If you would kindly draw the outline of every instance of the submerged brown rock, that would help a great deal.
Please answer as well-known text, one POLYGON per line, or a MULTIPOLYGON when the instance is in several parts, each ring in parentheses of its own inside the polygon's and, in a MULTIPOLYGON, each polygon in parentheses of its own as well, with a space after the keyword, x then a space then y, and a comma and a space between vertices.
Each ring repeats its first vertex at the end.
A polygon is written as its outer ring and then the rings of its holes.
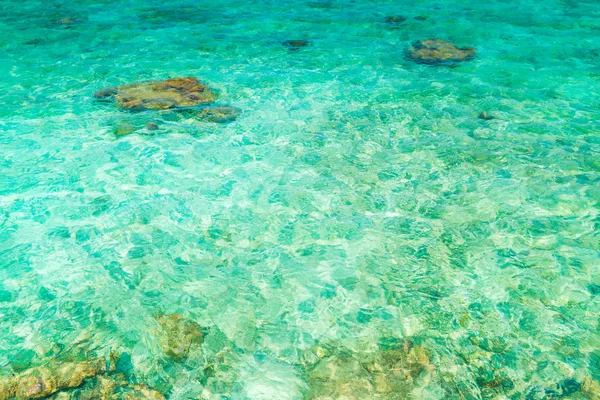
POLYGON ((414 62, 433 65, 440 65, 472 60, 475 56, 475 49, 471 47, 458 48, 453 43, 441 40, 433 39, 428 40, 422 40, 413 42, 406 52, 407 57, 414 62))
POLYGON ((95 359, 81 362, 52 363, 44 366, 29 369, 20 374, 11 376, 0 380, 0 400, 5 400, 13 398, 18 400, 43 398, 53 394, 61 390, 78 387, 82 384, 85 379, 93 377, 106 372, 107 363, 105 359, 95 359))
POLYGON ((214 102, 217 98, 217 94, 208 86, 197 79, 192 77, 185 77, 181 78, 175 78, 162 81, 151 81, 128 84, 115 87, 105 88, 98 91, 93 96, 99 99, 106 99, 111 98, 120 106, 124 109, 133 111, 152 110, 160 110, 181 107, 190 107, 214 102))
POLYGON ((13 399, 17 400, 34 399, 64 400, 131 399, 162 400, 166 399, 163 394, 146 386, 142 383, 131 383, 124 374, 115 371, 119 356, 115 353, 111 353, 109 359, 103 358, 95 358, 83 361, 73 362, 60 362, 52 361, 42 366, 31 368, 19 374, 8 376, 0 379, 0 400, 6 400, 13 399))
POLYGON ((113 130, 114 134, 118 137, 124 136, 132 133, 135 132, 135 126, 132 124, 128 122, 122 122, 117 125, 113 130))
POLYGON ((310 398, 317 399, 342 399, 390 398, 399 399, 411 398, 413 390, 419 386, 418 380, 433 372, 435 368, 430 362, 429 356, 424 348, 406 339, 388 347, 381 347, 376 351, 358 352, 345 348, 336 346, 325 348, 317 346, 310 352, 303 357, 306 370, 306 378, 310 388, 310 398))
POLYGON ((494 116, 491 115, 484 111, 478 115, 479 120, 480 119, 486 120, 490 120, 495 119, 494 116))
POLYGON ((187 358, 189 352, 193 345, 198 345, 202 343, 204 335, 202 328, 195 322, 187 319, 180 314, 163 314, 156 318, 162 332, 160 332, 160 341, 161 347, 166 356, 177 361, 187 358))
POLYGON ((240 114, 241 114, 241 110, 235 107, 229 106, 219 106, 213 107, 206 108, 196 115, 197 118, 204 121, 218 123, 226 123, 235 121, 240 114))
POLYGON ((592 400, 600 400, 600 382, 588 376, 583 381, 581 385, 581 389, 582 393, 592 400))
POLYGON ((164 400, 165 396, 161 393, 155 390, 148 388, 145 384, 141 383, 134 384, 128 381, 125 375, 121 373, 118 373, 105 376, 101 375, 92 380, 88 384, 73 390, 60 392, 49 398, 49 400, 96 400, 101 399, 124 400, 142 399, 149 400, 164 400))

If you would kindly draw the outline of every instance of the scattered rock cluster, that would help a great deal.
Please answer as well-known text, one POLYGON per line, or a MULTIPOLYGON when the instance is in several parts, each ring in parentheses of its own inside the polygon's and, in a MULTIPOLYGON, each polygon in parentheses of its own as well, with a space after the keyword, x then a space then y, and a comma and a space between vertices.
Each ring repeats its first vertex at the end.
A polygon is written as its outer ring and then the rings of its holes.
MULTIPOLYGON (((384 23, 387 24, 390 29, 397 29, 401 28, 404 23, 409 20, 409 17, 404 15, 389 15, 391 16, 386 16, 383 20, 384 23)), ((429 19, 425 16, 418 15, 413 18, 414 20, 419 21, 424 21, 429 19)))
POLYGON ((415 344, 408 339, 396 341, 391 345, 380 345, 378 349, 374 351, 356 352, 349 349, 329 346, 315 346, 312 351, 304 357, 307 374, 306 379, 310 387, 311 394, 310 398, 317 399, 354 399, 377 398, 386 399, 395 398, 402 399, 409 398, 412 392, 425 377, 433 372, 435 368, 430 362, 428 353, 424 347, 415 344))
POLYGON ((137 399, 154 400, 165 400, 165 396, 161 393, 155 390, 149 388, 143 383, 130 383, 123 373, 117 373, 109 375, 99 375, 90 380, 87 384, 72 390, 59 392, 48 398, 50 400, 96 400, 101 399, 120 400, 124 399, 131 400, 137 399))
MULTIPOLYGON (((219 98, 217 92, 204 83, 193 77, 171 78, 163 81, 149 81, 104 88, 94 93, 94 98, 113 101, 122 109, 135 112, 150 110, 156 111, 165 110, 171 110, 194 117, 204 122, 221 123, 227 123, 235 121, 241 113, 240 109, 230 106, 209 106, 219 98)), ((122 121, 114 129, 115 136, 123 136, 134 132, 141 128, 129 122, 122 121)), ((150 121, 145 124, 146 131, 155 131, 160 128, 156 122, 150 121)))
MULTIPOLYGON (((27 369, 20 373, 8 376, 0 377, 0 400, 7 400, 11 399, 20 400, 45 398, 55 400, 137 399, 158 400, 165 400, 164 394, 149 388, 145 384, 137 382, 133 383, 124 374, 116 369, 120 359, 116 353, 111 353, 109 358, 91 358, 81 361, 58 362, 54 360, 43 365, 27 369)), ((160 345, 166 357, 175 361, 185 360, 194 346, 200 346, 205 335, 201 326, 179 314, 162 314, 156 317, 160 345)))
POLYGON ((114 363, 108 362, 109 367, 107 370, 107 359, 99 358, 80 362, 50 363, 44 366, 29 369, 17 375, 3 378, 0 381, 0 400, 4 400, 15 398, 18 400, 25 399, 35 399, 49 396, 59 391, 80 386, 86 379, 113 371, 114 363))
MULTIPOLYGON (((218 97, 217 92, 204 83, 193 77, 181 77, 157 81, 151 81, 139 82, 101 89, 94 93, 95 98, 105 100, 112 100, 124 110, 133 111, 181 109, 186 110, 193 107, 202 107, 193 116, 202 121, 217 123, 228 123, 236 120, 242 112, 238 108, 229 106, 206 106, 215 102, 218 97)), ((475 57, 475 49, 471 47, 464 47, 460 48, 450 42, 437 39, 417 40, 405 51, 406 57, 410 60, 420 64, 439 65, 453 65, 459 62, 471 60, 475 57)), ((295 52, 312 45, 310 41, 303 39, 284 40, 281 44, 291 52, 295 52)), ((408 17, 401 15, 390 15, 382 20, 392 28, 398 27, 407 21, 408 17)), ((127 122, 115 127, 115 135, 122 136, 133 132, 137 129, 127 122)), ((154 122, 147 122, 146 131, 156 131, 160 127, 154 122)), ((424 21, 426 17, 416 15, 415 20, 424 21)), ((478 116, 483 119, 488 119, 487 114, 483 113, 478 116)), ((66 19, 60 23, 71 23, 71 19, 66 19)))

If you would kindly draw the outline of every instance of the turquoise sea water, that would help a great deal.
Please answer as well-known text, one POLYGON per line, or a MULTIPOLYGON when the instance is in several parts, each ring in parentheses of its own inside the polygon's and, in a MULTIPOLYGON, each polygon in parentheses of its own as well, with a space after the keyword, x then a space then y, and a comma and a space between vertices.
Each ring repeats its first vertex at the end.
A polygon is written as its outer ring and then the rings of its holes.
POLYGON ((600 381, 600 7, 596 1, 369 1, 365 0, 265 1, 33 1, 1 0, 0 11, 0 376, 22 373, 35 366, 85 353, 105 358, 111 350, 121 353, 120 369, 131 382, 144 382, 170 399, 512 399, 597 398, 590 386, 600 381), (125 83, 179 76, 196 76, 220 92, 218 104, 236 106, 244 112, 230 124, 209 123, 168 111, 130 113, 92 98, 96 90, 125 83), (452 67, 419 65, 405 59, 404 50, 414 40, 436 38, 477 48, 476 59, 452 67), (157 315, 178 314, 202 327, 205 337, 180 360, 165 355, 157 315), (308 39, 312 45, 292 52, 281 43, 291 39, 308 39), (127 123, 139 130, 118 138, 114 131, 127 123), (390 15, 405 15, 407 21, 393 26, 384 21, 390 15), (424 349, 427 361, 409 362, 416 349, 424 349), (160 125, 156 132, 143 128, 149 120, 160 125), (484 110, 495 119, 477 118, 484 110))

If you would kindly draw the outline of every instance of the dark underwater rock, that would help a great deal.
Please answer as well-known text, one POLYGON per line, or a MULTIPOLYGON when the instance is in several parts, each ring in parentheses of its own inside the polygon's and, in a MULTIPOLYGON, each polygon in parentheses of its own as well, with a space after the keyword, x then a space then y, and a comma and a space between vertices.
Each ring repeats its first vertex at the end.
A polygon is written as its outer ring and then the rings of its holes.
POLYGON ((175 78, 162 81, 151 81, 128 84, 109 88, 105 88, 95 92, 94 97, 100 99, 113 99, 121 108, 132 111, 155 110, 161 110, 182 107, 190 107, 214 102, 217 98, 216 92, 206 85, 195 78, 191 77, 184 77, 182 78, 175 78))
POLYGON ((479 119, 486 120, 490 120, 494 119, 494 117, 486 112, 484 111, 485 112, 481 112, 478 116, 479 119))
POLYGON ((458 48, 452 43, 446 41, 434 39, 422 40, 413 42, 411 46, 407 49, 406 54, 407 58, 417 63, 433 65, 442 65, 471 60, 475 57, 475 49, 471 47, 458 48))
POLYGON ((24 44, 26 45, 30 45, 34 46, 45 43, 45 40, 41 38, 35 38, 25 42, 24 44))
POLYGON ((315 1, 309 2, 308 1, 307 6, 311 8, 322 9, 331 9, 335 7, 335 1, 327 0, 323 1, 315 1))
POLYGON ((391 16, 388 16, 384 18, 384 22, 392 27, 395 27, 403 23, 407 20, 407 17, 402 15, 395 15, 391 16))
POLYGON ((109 88, 104 88, 99 90, 94 93, 94 97, 98 99, 103 99, 111 97, 116 95, 118 91, 117 92, 117 88, 111 87, 109 88))
POLYGON ((313 44, 309 41, 305 40, 287 40, 282 43, 283 46, 288 48, 291 51, 299 51, 301 48, 306 47, 311 45, 313 44))

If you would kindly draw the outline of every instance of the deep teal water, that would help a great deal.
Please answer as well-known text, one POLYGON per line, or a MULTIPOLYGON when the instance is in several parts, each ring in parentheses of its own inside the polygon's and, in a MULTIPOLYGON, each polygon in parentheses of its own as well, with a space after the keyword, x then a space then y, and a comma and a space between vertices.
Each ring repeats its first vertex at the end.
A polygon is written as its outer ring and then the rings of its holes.
POLYGON ((173 399, 423 398, 496 399, 595 398, 579 386, 587 379, 600 380, 600 7, 596 1, 298 1, 218 2, 188 1, 0 1, 0 375, 11 375, 83 348, 102 356, 115 349, 125 355, 122 367, 130 379, 142 381, 173 399), (128 113, 91 97, 101 87, 177 76, 196 76, 221 92, 219 102, 244 110, 236 122, 218 125, 163 112, 128 113), (430 366, 410 379, 402 392, 381 391, 377 379, 398 380, 391 372, 351 369, 380 354, 383 344, 406 339, 426 349, 430 366), (205 328, 204 342, 179 362, 165 357, 156 328, 157 313, 179 313, 205 328), (414 40, 437 38, 478 49, 476 59, 454 67, 418 65, 404 59, 403 50, 414 40), (150 120, 161 127, 116 138, 114 128, 125 122, 141 127, 150 120), (290 39, 309 39, 313 45, 292 53, 280 43, 290 39), (407 15, 407 20, 394 28, 384 22, 386 15, 407 15), (476 118, 482 110, 496 118, 488 121, 476 118))

